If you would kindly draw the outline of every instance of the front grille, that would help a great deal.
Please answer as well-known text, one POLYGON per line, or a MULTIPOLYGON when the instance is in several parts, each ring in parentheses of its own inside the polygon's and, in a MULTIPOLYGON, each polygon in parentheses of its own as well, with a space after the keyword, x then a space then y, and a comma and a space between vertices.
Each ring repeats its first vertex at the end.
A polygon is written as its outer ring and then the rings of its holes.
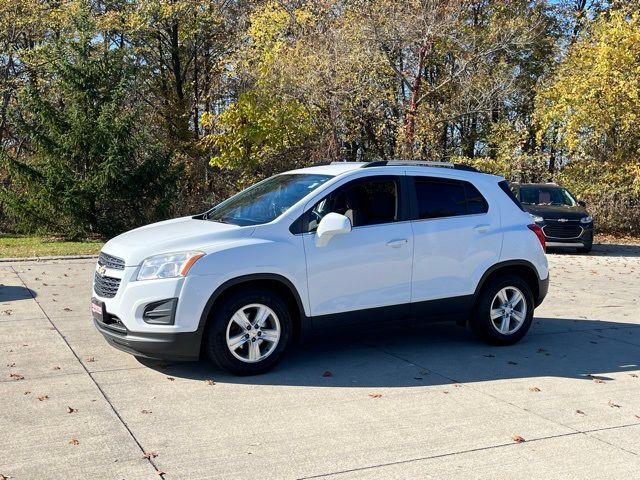
POLYGON ((106 276, 101 276, 97 271, 94 275, 94 288, 96 293, 99 297, 106 298, 113 298, 116 294, 118 290, 120 283, 120 279, 106 276))
POLYGON ((572 239, 577 238, 583 233, 583 229, 581 226, 573 224, 564 224, 559 223, 555 224, 548 224, 543 227, 543 231, 546 237, 550 238, 563 239, 572 239))
POLYGON ((124 270, 125 266, 125 261, 117 257, 112 256, 105 253, 101 252, 98 259, 98 264, 107 268, 119 270, 124 270))

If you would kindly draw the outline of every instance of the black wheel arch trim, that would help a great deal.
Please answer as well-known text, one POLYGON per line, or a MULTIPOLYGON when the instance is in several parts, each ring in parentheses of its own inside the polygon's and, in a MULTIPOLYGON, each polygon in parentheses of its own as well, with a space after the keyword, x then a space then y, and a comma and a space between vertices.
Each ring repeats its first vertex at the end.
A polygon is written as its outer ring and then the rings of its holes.
MULTIPOLYGON (((534 299, 537 307, 540 304, 546 295, 548 288, 549 276, 545 279, 541 279, 537 270, 533 263, 526 260, 509 260, 500 262, 489 267, 482 276, 473 295, 473 305, 475 305, 477 299, 489 276, 502 269, 510 267, 524 267, 529 269, 535 276, 538 282, 537 290, 537 298, 534 299)), ((535 298, 536 292, 532 292, 535 298)))
POLYGON ((197 331, 202 335, 214 305, 221 295, 234 286, 254 281, 276 281, 280 283, 289 290, 295 300, 300 318, 300 324, 301 334, 307 331, 310 326, 310 322, 306 321, 307 319, 302 301, 298 291, 294 284, 287 278, 279 274, 265 273, 258 273, 244 275, 230 279, 218 286, 214 291, 207 302, 201 315, 197 331))

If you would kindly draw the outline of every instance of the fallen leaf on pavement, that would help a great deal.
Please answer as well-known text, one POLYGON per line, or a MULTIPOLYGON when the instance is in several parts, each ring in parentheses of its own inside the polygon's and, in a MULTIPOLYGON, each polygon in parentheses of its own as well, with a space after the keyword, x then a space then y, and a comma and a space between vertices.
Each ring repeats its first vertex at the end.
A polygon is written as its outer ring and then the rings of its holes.
POLYGON ((53 369, 54 370, 59 370, 62 368, 58 366, 54 366, 53 369))
POLYGON ((143 410, 145 409, 141 410, 141 413, 144 414, 150 414, 153 412, 149 410, 143 410))
POLYGON ((12 478, 12 477, 1 474, 0 475, 0 480, 8 480, 12 478))
POLYGON ((23 378, 25 377, 19 374, 13 373, 11 375, 10 373, 10 378, 11 378, 17 381, 25 379, 23 378))
POLYGON ((68 413, 76 413, 78 410, 75 408, 73 408, 69 406, 67 408, 68 413))
POLYGON ((28 395, 32 392, 30 391, 26 391, 25 390, 24 395, 28 395))
POLYGON ((582 415, 586 415, 584 411, 583 413, 583 411, 578 409, 577 411, 576 409, 576 413, 582 415))
POLYGON ((175 378, 173 377, 168 377, 166 378, 170 381, 175 381, 175 378))
POLYGON ((72 311, 72 309, 68 307, 63 308, 64 311, 72 311))
POLYGON ((44 401, 49 399, 50 397, 48 395, 45 395, 37 397, 39 401, 44 401))
POLYGON ((517 363, 512 361, 511 361, 506 362, 510 365, 517 365, 517 363))
POLYGON ((382 397, 382 394, 375 393, 373 394, 369 394, 369 397, 372 398, 378 398, 382 397))
POLYGON ((210 385, 215 385, 215 382, 213 380, 209 379, 208 379, 204 381, 205 384, 210 385))
POLYGON ((90 362, 95 362, 95 358, 93 357, 88 357, 86 360, 86 362, 92 363, 90 362))
POLYGON ((621 408, 621 405, 615 403, 610 400, 609 399, 608 405, 613 408, 621 408))
POLYGON ((80 442, 75 438, 73 438, 67 443, 74 445, 79 445, 80 442))
POLYGON ((540 392, 541 390, 540 388, 536 387, 531 387, 530 386, 529 391, 534 392, 540 392))
POLYGON ((526 441, 523 437, 518 435, 514 435, 512 438, 512 440, 516 443, 522 443, 526 441))
POLYGON ((322 375, 322 377, 332 377, 333 375, 331 371, 325 371, 322 375))
POLYGON ((157 453, 152 451, 153 452, 145 452, 143 456, 143 458, 144 458, 148 459, 155 458, 159 455, 157 453))
POLYGON ((633 373, 628 374, 632 377, 637 378, 638 378, 638 375, 633 373))

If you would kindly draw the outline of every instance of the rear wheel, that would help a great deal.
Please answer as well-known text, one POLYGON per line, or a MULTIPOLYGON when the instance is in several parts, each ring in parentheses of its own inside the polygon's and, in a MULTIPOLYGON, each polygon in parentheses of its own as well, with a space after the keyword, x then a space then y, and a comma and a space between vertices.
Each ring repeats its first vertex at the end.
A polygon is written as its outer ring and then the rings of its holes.
POLYGON ((528 331, 532 323, 534 304, 531 288, 522 278, 514 275, 504 275, 491 280, 483 289, 477 302, 470 324, 472 330, 479 338, 496 345, 510 345, 519 341, 528 331))
POLYGON ((265 372, 273 367, 282 358, 291 338, 292 326, 291 315, 285 303, 273 292, 266 290, 250 290, 235 293, 217 306, 208 326, 205 347, 207 354, 212 361, 221 367, 237 375, 252 375, 265 372))

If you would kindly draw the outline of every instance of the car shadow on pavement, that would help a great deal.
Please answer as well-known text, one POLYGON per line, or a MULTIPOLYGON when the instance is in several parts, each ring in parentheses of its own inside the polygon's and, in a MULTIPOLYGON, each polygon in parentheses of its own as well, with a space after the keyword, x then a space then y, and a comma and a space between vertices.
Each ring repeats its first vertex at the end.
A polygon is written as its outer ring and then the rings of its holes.
POLYGON ((317 336, 302 345, 296 345, 276 368, 265 374, 249 377, 241 377, 230 375, 206 361, 170 364, 145 360, 139 360, 147 366, 172 376, 202 381, 212 380, 218 383, 283 386, 342 387, 413 387, 536 377, 561 377, 600 382, 615 381, 611 374, 637 370, 640 362, 640 325, 578 319, 536 318, 531 331, 521 342, 513 346, 497 347, 481 343, 465 329, 451 324, 434 324, 418 327, 377 330, 362 332, 350 331, 331 335, 317 336))
POLYGON ((594 244, 591 252, 587 254, 583 253, 579 253, 574 249, 562 249, 549 247, 547 253, 569 255, 607 257, 640 257, 640 245, 620 244, 594 244))
POLYGON ((37 296, 36 292, 27 288, 23 286, 9 286, 0 284, 0 303, 23 300, 28 300, 33 298, 37 296))

